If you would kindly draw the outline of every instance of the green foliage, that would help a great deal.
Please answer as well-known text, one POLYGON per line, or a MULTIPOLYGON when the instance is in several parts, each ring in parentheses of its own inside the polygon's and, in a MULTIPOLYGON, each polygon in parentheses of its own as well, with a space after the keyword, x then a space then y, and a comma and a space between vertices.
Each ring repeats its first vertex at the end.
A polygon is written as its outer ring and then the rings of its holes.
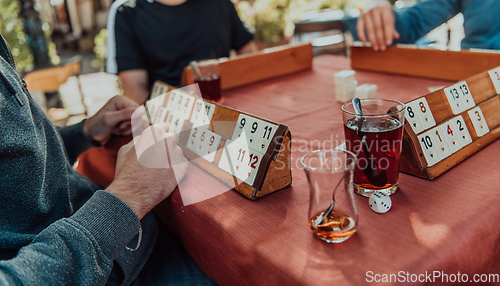
POLYGON ((314 10, 329 9, 335 10, 342 9, 348 4, 352 7, 362 7, 367 0, 255 0, 252 6, 246 1, 238 1, 236 7, 239 15, 243 22, 250 26, 254 29, 255 41, 260 42, 265 42, 269 44, 275 44, 280 38, 289 37, 293 34, 294 22, 297 21, 300 13, 314 10))
POLYGON ((106 52, 107 54, 106 45, 107 31, 106 29, 102 29, 94 38, 94 46, 93 50, 95 54, 95 58, 92 60, 91 65, 92 67, 101 69, 100 70, 100 71, 104 71, 106 59, 106 52))
POLYGON ((18 17, 20 9, 19 1, 5 0, 0 0, 0 32, 10 46, 18 71, 22 73, 33 70, 33 56, 27 42, 27 37, 24 32, 22 19, 18 17))
MULTIPOLYGON (((11 49, 18 72, 22 74, 32 71, 34 68, 34 61, 32 52, 27 41, 27 36, 24 31, 23 21, 19 16, 21 8, 18 0, 0 0, 0 33, 5 39, 11 49)), ((59 56, 57 56, 56 46, 50 39, 52 32, 52 30, 47 22, 41 25, 44 33, 49 55, 51 62, 55 65, 59 64, 60 60, 59 56)))

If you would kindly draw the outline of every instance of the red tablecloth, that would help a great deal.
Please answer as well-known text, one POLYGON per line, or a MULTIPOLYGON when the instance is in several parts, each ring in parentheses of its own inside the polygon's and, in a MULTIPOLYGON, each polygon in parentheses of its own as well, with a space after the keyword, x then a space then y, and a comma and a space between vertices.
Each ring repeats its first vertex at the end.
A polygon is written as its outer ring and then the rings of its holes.
MULTIPOLYGON (((491 267, 500 258, 500 228, 497 224, 500 214, 500 151, 500 141, 496 141, 435 180, 428 181, 405 174, 400 175, 400 189, 392 197, 393 207, 387 214, 377 214, 370 210, 367 197, 355 197, 359 215, 358 232, 346 242, 339 244, 328 244, 316 239, 308 228, 307 219, 309 192, 304 171, 300 168, 299 157, 314 149, 335 147, 343 142, 343 128, 339 103, 334 100, 333 73, 350 68, 349 59, 333 56, 321 56, 314 59, 314 69, 224 92, 225 105, 290 126, 293 138, 292 155, 292 186, 256 201, 250 201, 232 190, 207 200, 184 207, 178 189, 156 209, 157 213, 177 230, 187 249, 202 269, 217 282, 223 285, 359 285, 375 279, 375 274, 414 275, 443 271, 452 280, 459 273, 473 279, 475 274, 499 273, 499 267, 491 267)), ((428 87, 449 85, 449 82, 357 71, 358 84, 370 83, 378 85, 377 97, 407 101, 427 93, 428 87)), ((181 187, 197 191, 210 188, 219 183, 207 174, 192 167, 181 187)))

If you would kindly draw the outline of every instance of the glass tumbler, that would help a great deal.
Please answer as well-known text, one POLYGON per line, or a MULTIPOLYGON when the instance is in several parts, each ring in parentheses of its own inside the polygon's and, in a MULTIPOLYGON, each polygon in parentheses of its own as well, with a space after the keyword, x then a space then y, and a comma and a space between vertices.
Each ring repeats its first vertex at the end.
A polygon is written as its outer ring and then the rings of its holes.
POLYGON ((222 102, 221 83, 220 61, 217 59, 206 59, 204 60, 192 61, 190 65, 191 65, 192 69, 191 69, 194 80, 198 85, 203 98, 215 102, 222 102))
POLYGON ((317 150, 304 155, 301 159, 301 163, 305 171, 308 181, 310 193, 310 200, 308 220, 310 228, 314 235, 320 239, 330 243, 339 243, 344 241, 351 237, 356 231, 358 222, 358 217, 354 199, 353 182, 353 172, 356 162, 356 156, 352 153, 348 151, 338 150, 317 150))
POLYGON ((382 99, 360 99, 363 115, 356 114, 352 102, 345 103, 342 108, 346 149, 357 155, 357 163, 354 172, 354 178, 355 192, 361 195, 369 197, 372 193, 377 191, 389 195, 393 194, 397 190, 399 179, 399 167, 401 155, 405 105, 401 102, 396 100, 382 99), (365 136, 365 142, 361 139, 365 136))

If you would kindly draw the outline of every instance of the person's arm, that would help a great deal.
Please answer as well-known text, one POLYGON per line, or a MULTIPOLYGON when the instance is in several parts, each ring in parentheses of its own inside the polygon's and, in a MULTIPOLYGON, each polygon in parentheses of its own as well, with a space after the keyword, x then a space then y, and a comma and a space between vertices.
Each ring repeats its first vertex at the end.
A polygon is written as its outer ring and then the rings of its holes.
POLYGON ((250 53, 258 51, 258 49, 254 41, 251 41, 244 46, 238 50, 237 49, 237 54, 243 54, 250 53))
POLYGON ((395 43, 413 43, 440 25, 445 23, 457 14, 461 12, 461 7, 463 0, 427 0, 416 4, 416 5, 395 14, 396 19, 395 26, 397 30, 400 34, 400 38, 395 43))
POLYGON ((139 232, 140 223, 133 211, 117 197, 107 192, 98 191, 71 217, 58 220, 38 234, 30 244, 20 249, 15 258, 0 261, 0 285, 104 285, 108 279, 113 267, 113 262, 124 249, 126 244, 139 232))
POLYGON ((436 27, 452 18, 455 15, 460 12, 460 4, 461 0, 427 0, 419 3, 403 11, 395 13, 387 0, 375 0, 370 3, 363 13, 358 19, 356 29, 358 38, 364 43, 370 42, 374 50, 385 50, 386 47, 394 42, 399 43, 413 43, 436 27))
POLYGON ((231 28, 231 48, 239 54, 255 51, 258 49, 253 41, 253 35, 247 28, 241 20, 238 15, 234 5, 230 0, 226 0, 226 7, 229 19, 229 24, 231 28))
POLYGON ((386 0, 374 0, 366 7, 362 14, 358 19, 356 29, 359 40, 365 44, 369 41, 375 51, 381 50, 385 50, 386 46, 392 44, 393 39, 399 39, 399 34, 395 28, 395 16, 390 3, 386 0))
POLYGON ((122 83, 123 88, 125 96, 133 100, 138 104, 142 104, 148 99, 150 92, 148 85, 148 75, 146 70, 142 69, 133 69, 119 72, 119 76, 122 83))
POLYGON ((115 96, 107 102, 105 106, 90 118, 72 126, 58 128, 59 133, 63 141, 69 161, 72 165, 78 156, 85 151, 90 148, 103 145, 107 142, 112 135, 127 135, 131 134, 131 123, 130 118, 138 106, 135 102, 122 96, 115 96))
POLYGON ((72 285, 104 285, 109 278, 114 262, 130 240, 137 234, 140 228, 140 220, 160 202, 170 195, 186 172, 187 162, 177 144, 178 136, 165 133, 164 127, 152 126, 147 129, 128 144, 121 148, 118 155, 115 179, 106 191, 97 191, 72 217, 60 219, 39 233, 30 244, 20 249, 16 256, 12 259, 0 261, 0 285, 53 285, 57 284, 72 285))
POLYGON ((115 1, 110 9, 107 26, 108 33, 107 38, 107 56, 106 71, 109 73, 118 74, 122 83, 124 90, 124 95, 139 104, 143 104, 147 99, 150 94, 147 67, 143 54, 144 52, 139 38, 135 35, 135 31, 132 26, 133 20, 125 8, 119 9, 121 5, 119 1, 115 1))

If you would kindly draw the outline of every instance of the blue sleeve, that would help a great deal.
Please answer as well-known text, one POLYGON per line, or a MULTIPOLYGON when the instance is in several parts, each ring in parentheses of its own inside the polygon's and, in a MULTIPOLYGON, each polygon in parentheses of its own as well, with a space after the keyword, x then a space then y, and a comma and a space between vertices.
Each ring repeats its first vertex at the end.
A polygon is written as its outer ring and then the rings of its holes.
POLYGON ((400 33, 400 38, 394 43, 413 43, 438 26, 446 22, 461 11, 461 4, 462 0, 425 0, 403 11, 395 11, 396 23, 396 30, 400 33))
POLYGON ((76 160, 78 156, 87 150, 93 147, 99 146, 90 141, 83 131, 84 121, 74 125, 65 127, 58 127, 59 133, 63 141, 65 148, 66 154, 70 163, 73 164, 76 160))
POLYGON ((97 191, 91 199, 71 217, 58 220, 45 229, 28 245, 20 249, 15 258, 0 261, 0 285, 104 285, 110 276, 114 261, 123 250, 126 245, 137 233, 140 227, 139 221, 131 209, 114 195, 104 191, 97 191))

